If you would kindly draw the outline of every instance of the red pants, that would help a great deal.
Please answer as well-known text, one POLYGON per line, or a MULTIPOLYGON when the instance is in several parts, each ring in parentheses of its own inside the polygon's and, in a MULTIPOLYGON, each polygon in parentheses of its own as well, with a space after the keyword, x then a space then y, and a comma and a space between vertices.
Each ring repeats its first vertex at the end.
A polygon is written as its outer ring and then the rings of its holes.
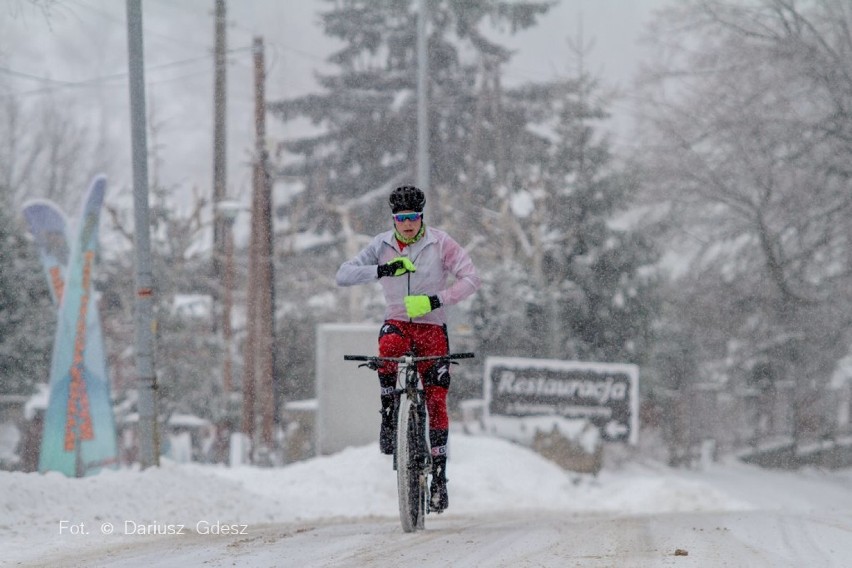
MULTIPOLYGON (((387 357, 399 357, 411 351, 417 356, 442 355, 449 353, 448 337, 445 326, 416 323, 398 320, 388 320, 382 326, 379 337, 379 355, 387 357)), ((423 361, 418 363, 418 372, 423 383, 429 417, 430 430, 447 430, 449 422, 447 411, 446 399, 450 381, 448 362, 423 361)), ((396 379, 397 363, 387 362, 378 370, 381 387, 386 388, 394 386, 396 379)))

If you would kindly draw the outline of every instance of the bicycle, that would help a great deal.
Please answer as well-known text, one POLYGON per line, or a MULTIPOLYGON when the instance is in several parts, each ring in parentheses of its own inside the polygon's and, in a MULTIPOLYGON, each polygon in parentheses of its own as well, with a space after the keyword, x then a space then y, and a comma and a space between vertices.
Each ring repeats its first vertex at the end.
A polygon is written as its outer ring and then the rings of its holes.
POLYGON ((432 461, 428 430, 428 416, 424 391, 420 382, 416 362, 433 360, 448 360, 453 365, 455 359, 474 358, 474 353, 458 353, 435 356, 415 356, 410 353, 400 357, 390 357, 355 355, 344 355, 344 360, 367 361, 358 367, 368 367, 375 370, 384 362, 394 362, 398 363, 397 386, 393 393, 394 399, 394 413, 397 423, 393 457, 393 466, 397 473, 398 495, 400 518, 404 532, 412 532, 425 529, 425 516, 428 512, 428 477, 431 472, 432 461))

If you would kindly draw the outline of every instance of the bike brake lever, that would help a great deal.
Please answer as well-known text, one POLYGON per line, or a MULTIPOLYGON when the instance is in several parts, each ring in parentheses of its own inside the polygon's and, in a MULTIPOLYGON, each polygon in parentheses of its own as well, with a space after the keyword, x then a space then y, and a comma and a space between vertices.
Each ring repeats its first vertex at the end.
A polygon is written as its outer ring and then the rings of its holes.
POLYGON ((371 361, 370 362, 359 364, 358 367, 367 367, 371 369, 372 370, 377 370, 380 366, 381 365, 377 362, 371 361))

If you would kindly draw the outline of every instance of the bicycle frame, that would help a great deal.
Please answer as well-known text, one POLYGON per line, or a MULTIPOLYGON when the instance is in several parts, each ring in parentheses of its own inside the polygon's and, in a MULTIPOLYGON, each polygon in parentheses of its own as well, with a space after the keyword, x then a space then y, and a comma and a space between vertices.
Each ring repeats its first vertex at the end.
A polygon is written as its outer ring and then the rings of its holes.
MULTIPOLYGON (((418 417, 423 419, 422 424, 428 425, 428 413, 425 403, 425 394, 419 380, 419 374, 416 367, 416 363, 407 360, 414 356, 403 356, 403 361, 398 363, 397 378, 396 388, 393 393, 394 399, 394 406, 393 410, 395 423, 399 421, 399 415, 400 401, 403 396, 410 401, 414 401, 418 413, 418 417)), ((396 450, 394 453, 394 470, 397 470, 396 450)), ((427 449, 430 451, 428 435, 425 436, 427 449)), ((400 432, 399 427, 396 432, 400 432)))

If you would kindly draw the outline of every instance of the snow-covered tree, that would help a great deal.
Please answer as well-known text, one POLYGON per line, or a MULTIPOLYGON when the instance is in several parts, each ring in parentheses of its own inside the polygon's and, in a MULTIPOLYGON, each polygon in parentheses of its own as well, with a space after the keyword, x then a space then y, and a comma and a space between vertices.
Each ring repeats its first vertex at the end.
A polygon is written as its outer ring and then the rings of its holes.
MULTIPOLYGON (((150 207, 152 260, 156 291, 156 341, 155 368, 160 389, 159 394, 162 411, 193 413, 209 419, 222 418, 225 408, 222 392, 222 375, 224 347, 220 338, 214 331, 216 314, 212 310, 211 298, 216 291, 217 283, 212 276, 210 256, 201 245, 205 227, 201 212, 206 203, 199 195, 195 195, 188 210, 178 206, 174 197, 175 189, 158 185, 153 187, 150 207), (181 299, 194 296, 199 301, 190 306, 181 299)), ((134 288, 135 258, 132 254, 112 254, 104 262, 101 284, 104 293, 103 316, 112 332, 106 340, 113 359, 134 344, 133 295, 126 293, 134 288)), ((132 211, 113 205, 108 205, 113 228, 126 239, 126 244, 132 243, 133 235, 128 228, 132 211)))
MULTIPOLYGON (((318 322, 345 318, 362 319, 366 314, 381 315, 381 300, 369 289, 352 289, 347 305, 330 305, 326 298, 338 296, 327 270, 356 253, 368 236, 390 226, 386 197, 395 185, 415 182, 417 118, 417 2, 413 0, 378 1, 351 0, 328 3, 329 8, 320 15, 326 34, 344 44, 329 60, 335 71, 319 76, 322 92, 269 104, 270 112, 284 122, 307 117, 317 128, 314 134, 280 142, 277 175, 303 180, 303 190, 280 207, 276 299, 283 305, 310 306, 318 322)), ((550 2, 457 2, 431 0, 429 4, 429 106, 431 167, 426 222, 448 229, 466 247, 488 238, 476 233, 482 226, 483 208, 500 192, 486 175, 512 162, 512 154, 522 151, 536 137, 524 131, 524 101, 515 101, 503 113, 496 110, 495 85, 498 67, 512 55, 491 37, 532 27, 549 8, 550 2), (500 129, 504 145, 495 144, 495 132, 500 129)), ((279 358, 288 394, 307 392, 311 389, 291 382, 307 375, 292 368, 312 363, 311 355, 291 344, 286 358, 279 358)), ((290 314, 289 322, 305 319, 290 314)))
MULTIPOLYGON (((281 142, 283 156, 279 174, 301 176, 305 181, 306 204, 301 218, 293 221, 303 231, 339 230, 340 220, 332 207, 343 206, 357 215, 355 231, 368 231, 367 227, 387 225, 385 197, 392 186, 416 180, 417 70, 416 36, 418 12, 416 0, 348 0, 328 2, 332 6, 320 16, 326 35, 345 44, 328 59, 337 70, 318 77, 324 92, 269 104, 270 112, 285 121, 308 117, 318 128, 317 134, 281 142)), ((504 30, 512 32, 531 27, 551 7, 549 2, 461 2, 434 0, 429 1, 429 104, 431 172, 430 222, 443 222, 444 212, 492 188, 475 185, 468 175, 472 134, 481 122, 479 87, 485 62, 504 63, 511 53, 489 38, 489 31, 504 30)), ((495 145, 482 143, 483 161, 494 162, 495 145)), ((493 134, 479 130, 483 141, 493 134)), ((505 143, 502 151, 509 153, 509 143, 505 143)), ((507 141, 513 132, 504 132, 507 141)), ((513 147, 522 141, 515 137, 513 147)))
POLYGON ((478 330, 490 337, 492 326, 505 330, 491 343, 499 352, 587 360, 643 362, 648 354, 655 308, 653 271, 649 268, 656 260, 655 250, 633 221, 628 219, 636 184, 636 172, 616 164, 602 127, 607 115, 598 87, 587 76, 523 89, 506 95, 533 102, 526 129, 539 134, 539 139, 506 168, 514 178, 494 203, 499 207, 491 234, 493 260, 504 265, 495 281, 499 288, 513 282, 504 293, 482 293, 478 298, 478 330), (497 322, 518 311, 504 309, 520 290, 522 315, 511 324, 497 322))
MULTIPOLYGON (((588 78, 504 87, 501 69, 513 54, 494 40, 496 30, 512 32, 534 26, 550 7, 550 2, 453 2, 429 1, 429 107, 431 168, 426 221, 446 228, 471 251, 487 282, 475 305, 484 352, 638 361, 646 350, 652 310, 648 301, 650 282, 642 278, 640 269, 655 259, 647 243, 630 229, 615 229, 614 218, 629 206, 632 186, 627 172, 617 170, 605 140, 594 123, 607 117, 588 78)), ((389 225, 385 199, 392 185, 414 181, 416 162, 416 44, 417 2, 410 1, 365 2, 337 2, 321 18, 327 34, 345 44, 329 59, 337 71, 319 77, 324 92, 270 104, 273 114, 285 121, 306 116, 319 128, 317 134, 282 142, 280 174, 305 178, 305 189, 295 200, 287 221, 293 230, 338 235, 332 263, 354 253, 343 246, 389 225)))
POLYGON ((666 235, 668 242, 692 241, 692 267, 680 284, 691 287, 692 297, 683 297, 681 315, 700 325, 705 343, 716 348, 703 362, 725 362, 728 374, 748 378, 751 367, 772 360, 783 378, 796 381, 796 412, 803 416, 813 405, 812 390, 825 386, 837 361, 848 351, 850 320, 848 279, 852 271, 852 213, 850 156, 852 93, 851 40, 848 32, 852 19, 847 1, 835 0, 792 2, 785 0, 695 0, 683 3, 660 18, 653 32, 660 55, 645 74, 643 115, 649 195, 667 204, 666 217, 674 230, 666 235), (694 302, 696 296, 713 300, 694 302))
POLYGON ((33 394, 35 383, 47 383, 49 379, 51 352, 56 326, 56 315, 35 246, 25 238, 23 222, 14 216, 10 196, 5 187, 0 186, 0 394, 33 394))

